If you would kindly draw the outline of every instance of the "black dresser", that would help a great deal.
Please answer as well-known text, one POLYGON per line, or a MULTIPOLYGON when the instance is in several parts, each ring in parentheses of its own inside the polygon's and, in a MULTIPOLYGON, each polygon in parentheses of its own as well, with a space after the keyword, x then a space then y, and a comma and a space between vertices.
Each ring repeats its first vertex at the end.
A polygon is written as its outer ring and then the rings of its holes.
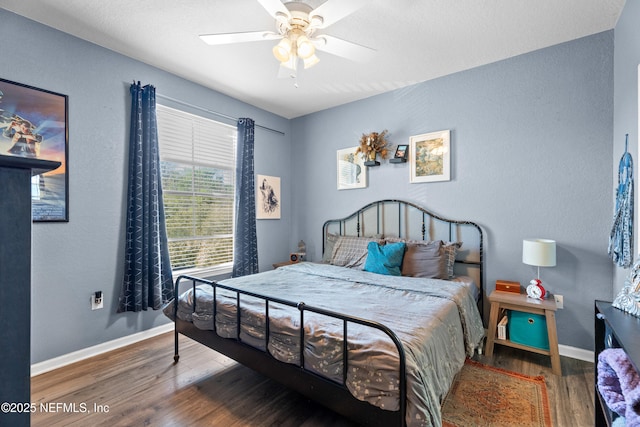
POLYGON ((30 356, 31 242, 31 226, 32 222, 31 203, 31 177, 59 167, 59 162, 0 155, 0 349, 2 349, 2 363, 0 371, 0 403, 4 403, 0 417, 0 425, 26 427, 30 426, 30 412, 23 405, 30 402, 30 356))
POLYGON ((597 369, 598 354, 606 348, 612 347, 623 348, 631 360, 635 369, 639 372, 640 362, 640 318, 613 307, 610 302, 599 301, 595 301, 595 398, 595 426, 610 426, 616 414, 609 409, 603 400, 598 390, 597 383, 598 374, 597 369), (607 328, 611 333, 611 338, 607 340, 606 333, 607 328))

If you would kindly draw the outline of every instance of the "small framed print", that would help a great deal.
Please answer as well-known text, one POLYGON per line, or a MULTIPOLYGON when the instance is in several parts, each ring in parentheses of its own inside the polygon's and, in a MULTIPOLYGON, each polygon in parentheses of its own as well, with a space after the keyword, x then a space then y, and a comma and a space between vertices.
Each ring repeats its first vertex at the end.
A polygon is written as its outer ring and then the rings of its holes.
POLYGON ((409 145, 398 145, 395 152, 394 158, 399 158, 404 159, 406 160, 409 148, 409 145))
POLYGON ((391 164, 392 163, 403 163, 407 161, 408 154, 409 150, 409 145, 405 144, 401 144, 396 147, 395 153, 393 158, 389 160, 391 164))
POLYGON ((281 199, 280 178, 278 177, 262 175, 257 175, 256 178, 256 219, 281 219, 281 199))
POLYGON ((450 130, 444 130, 413 136, 410 137, 410 183, 416 183, 446 181, 450 180, 450 130))
POLYGON ((354 147, 337 150, 337 190, 365 188, 367 187, 367 181, 366 168, 362 156, 357 153, 358 146, 354 147))

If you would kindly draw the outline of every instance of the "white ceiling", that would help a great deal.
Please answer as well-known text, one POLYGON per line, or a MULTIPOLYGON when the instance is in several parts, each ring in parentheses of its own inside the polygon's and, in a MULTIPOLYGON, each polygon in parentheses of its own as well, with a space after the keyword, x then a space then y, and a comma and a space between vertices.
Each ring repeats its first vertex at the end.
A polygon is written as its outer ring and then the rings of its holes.
MULTIPOLYGON (((321 32, 376 49, 378 53, 370 63, 361 64, 319 51, 320 64, 299 73, 297 89, 290 78, 278 79, 278 63, 270 52, 275 41, 262 41, 232 45, 208 46, 197 35, 211 33, 275 30, 275 21, 256 0, 0 0, 0 7, 159 68, 284 117, 292 118, 413 84, 511 57, 542 48, 614 28, 626 0, 371 0, 360 9, 321 32)), ((306 0, 313 7, 319 6, 324 0, 306 0)))

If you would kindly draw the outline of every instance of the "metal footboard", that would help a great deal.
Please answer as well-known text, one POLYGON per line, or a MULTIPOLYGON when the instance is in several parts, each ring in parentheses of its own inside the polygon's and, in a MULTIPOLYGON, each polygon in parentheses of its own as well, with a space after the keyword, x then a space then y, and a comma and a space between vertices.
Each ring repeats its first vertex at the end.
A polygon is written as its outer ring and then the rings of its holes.
MULTIPOLYGON (((406 426, 406 364, 404 348, 401 342, 394 332, 384 325, 377 322, 343 314, 308 305, 303 302, 294 302, 279 298, 270 297, 238 289, 209 280, 190 276, 183 275, 178 277, 175 283, 173 312, 175 324, 174 334, 175 346, 174 361, 179 362, 179 332, 188 335, 178 330, 179 319, 177 318, 178 304, 181 282, 191 282, 194 297, 192 311, 196 312, 196 286, 200 284, 212 286, 214 302, 213 307, 213 331, 194 331, 198 336, 198 341, 215 350, 219 350, 213 341, 225 340, 223 346, 228 347, 227 343, 232 342, 250 352, 261 352, 278 366, 282 364, 285 369, 295 368, 304 374, 302 378, 307 375, 320 380, 321 384, 327 382, 351 395, 346 386, 348 369, 348 323, 354 323, 377 329, 385 333, 394 343, 398 352, 399 360, 399 411, 383 411, 373 405, 358 401, 353 395, 354 404, 358 405, 358 410, 346 411, 342 414, 361 413, 363 403, 382 412, 397 414, 397 421, 394 425, 406 426), (305 329, 304 324, 305 312, 311 312, 330 317, 342 321, 343 329, 342 352, 342 367, 343 377, 341 383, 304 368, 305 329), (274 303, 297 308, 300 316, 300 351, 299 364, 292 364, 279 361, 272 356, 268 350, 270 331, 269 305, 274 303), (241 329, 241 294, 263 300, 265 304, 265 343, 264 350, 259 349, 242 342, 240 337, 241 329), (237 329, 235 338, 220 338, 216 332, 217 296, 218 289, 223 289, 236 294, 237 329), (206 333, 212 333, 216 337, 206 338, 206 333)), ((247 358, 235 359, 251 368, 257 368, 246 362, 247 358)), ((342 412, 343 401, 332 409, 342 412)), ((377 420, 378 416, 372 416, 368 419, 377 420)), ((239 348, 239 352, 245 351, 239 348)), ((276 380, 280 378, 271 377, 276 380)))

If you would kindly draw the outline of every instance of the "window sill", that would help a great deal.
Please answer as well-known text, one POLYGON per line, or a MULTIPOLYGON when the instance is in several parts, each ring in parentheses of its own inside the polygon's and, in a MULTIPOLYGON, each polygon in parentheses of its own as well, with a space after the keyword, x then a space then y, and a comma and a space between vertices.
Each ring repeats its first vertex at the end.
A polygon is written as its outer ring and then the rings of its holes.
POLYGON ((231 263, 211 267, 184 269, 173 271, 173 275, 174 279, 175 279, 181 275, 185 275, 197 277, 202 278, 206 278, 214 276, 231 275, 233 267, 231 263))

